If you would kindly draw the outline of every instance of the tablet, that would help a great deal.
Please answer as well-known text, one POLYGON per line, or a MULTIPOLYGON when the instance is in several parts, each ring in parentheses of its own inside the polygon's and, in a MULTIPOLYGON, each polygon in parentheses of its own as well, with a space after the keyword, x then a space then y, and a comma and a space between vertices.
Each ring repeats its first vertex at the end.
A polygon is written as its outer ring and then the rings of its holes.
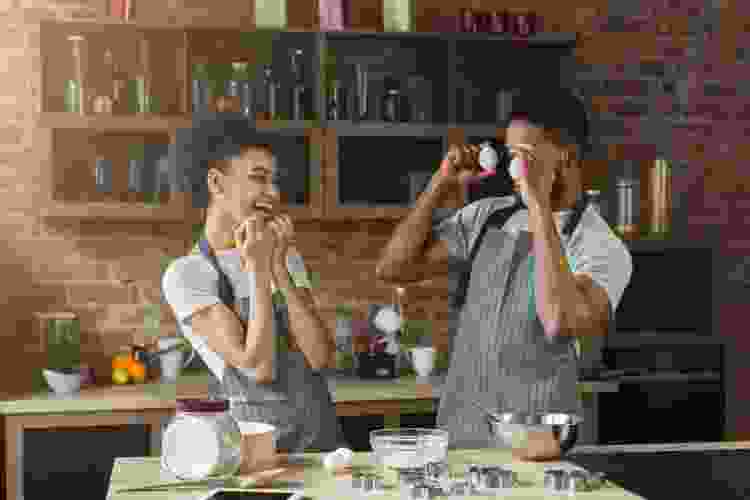
POLYGON ((211 491, 207 496, 200 500, 306 500, 302 493, 276 493, 254 492, 250 492, 246 490, 225 488, 220 488, 211 491))

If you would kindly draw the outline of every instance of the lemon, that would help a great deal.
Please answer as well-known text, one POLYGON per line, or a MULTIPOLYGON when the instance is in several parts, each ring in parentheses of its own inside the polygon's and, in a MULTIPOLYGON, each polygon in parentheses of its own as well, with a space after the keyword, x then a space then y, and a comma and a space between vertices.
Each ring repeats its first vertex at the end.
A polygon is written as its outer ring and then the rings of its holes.
POLYGON ((130 377, 128 370, 125 368, 115 368, 112 373, 112 379, 114 384, 121 385, 128 384, 130 377))

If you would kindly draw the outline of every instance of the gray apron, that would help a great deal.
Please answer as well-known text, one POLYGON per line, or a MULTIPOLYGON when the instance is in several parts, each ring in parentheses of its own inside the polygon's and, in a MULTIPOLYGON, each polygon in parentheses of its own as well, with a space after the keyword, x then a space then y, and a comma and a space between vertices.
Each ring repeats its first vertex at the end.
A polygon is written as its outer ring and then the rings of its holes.
MULTIPOLYGON (((274 333, 276 341, 275 370, 276 380, 270 384, 259 384, 235 367, 227 364, 222 380, 218 381, 214 375, 209 386, 209 397, 230 399, 230 413, 236 420, 268 423, 277 427, 277 450, 293 453, 316 450, 327 451, 346 446, 325 377, 312 369, 301 351, 293 351, 287 348, 289 336, 288 307, 284 301, 274 300, 274 333)), ((235 303, 229 280, 219 266, 205 239, 200 244, 201 253, 209 260, 220 276, 220 298, 232 310, 239 309, 238 317, 246 330, 249 313, 249 297, 235 303)))
POLYGON ((471 402, 477 402, 485 407, 517 411, 541 410, 580 413, 581 409, 577 391, 577 362, 572 338, 564 338, 552 343, 545 339, 543 327, 535 311, 530 311, 529 291, 533 284, 530 280, 531 235, 528 231, 509 232, 499 227, 487 227, 473 258, 471 278, 468 282, 465 301, 462 307, 448 373, 442 390, 436 425, 450 432, 451 448, 482 448, 490 445, 488 428, 482 414, 471 402))

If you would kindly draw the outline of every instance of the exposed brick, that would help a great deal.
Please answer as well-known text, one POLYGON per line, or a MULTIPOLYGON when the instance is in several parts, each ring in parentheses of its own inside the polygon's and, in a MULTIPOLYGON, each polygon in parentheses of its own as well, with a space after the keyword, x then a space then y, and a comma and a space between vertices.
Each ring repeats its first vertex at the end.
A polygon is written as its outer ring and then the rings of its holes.
POLYGON ((118 282, 96 281, 67 281, 65 287, 67 292, 66 297, 68 303, 73 304, 99 303, 102 304, 134 304, 137 300, 137 292, 134 286, 130 285, 123 285, 118 282))
POLYGON ((643 96, 649 94, 650 86, 650 82, 639 80, 608 80, 602 83, 601 95, 610 96, 643 96))

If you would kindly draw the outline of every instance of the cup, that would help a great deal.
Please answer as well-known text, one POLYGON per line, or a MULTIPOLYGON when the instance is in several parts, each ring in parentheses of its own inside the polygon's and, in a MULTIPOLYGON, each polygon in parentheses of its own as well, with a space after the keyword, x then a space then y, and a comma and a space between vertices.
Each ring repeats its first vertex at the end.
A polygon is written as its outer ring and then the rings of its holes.
MULTIPOLYGON (((182 369, 189 365, 196 353, 193 349, 185 362, 184 359, 184 353, 178 349, 173 351, 159 355, 161 374, 162 381, 170 383, 176 382, 182 369)), ((180 338, 176 337, 166 337, 158 339, 157 344, 160 351, 176 346, 182 342, 180 338)))
POLYGON ((247 474, 264 470, 274 467, 276 464, 276 433, 277 429, 274 425, 256 422, 238 422, 241 436, 241 461, 239 471, 240 474, 247 474))
POLYGON ((417 347, 409 350, 410 359, 417 375, 420 377, 428 377, 432 372, 434 368, 435 358, 435 349, 432 347, 417 347))

